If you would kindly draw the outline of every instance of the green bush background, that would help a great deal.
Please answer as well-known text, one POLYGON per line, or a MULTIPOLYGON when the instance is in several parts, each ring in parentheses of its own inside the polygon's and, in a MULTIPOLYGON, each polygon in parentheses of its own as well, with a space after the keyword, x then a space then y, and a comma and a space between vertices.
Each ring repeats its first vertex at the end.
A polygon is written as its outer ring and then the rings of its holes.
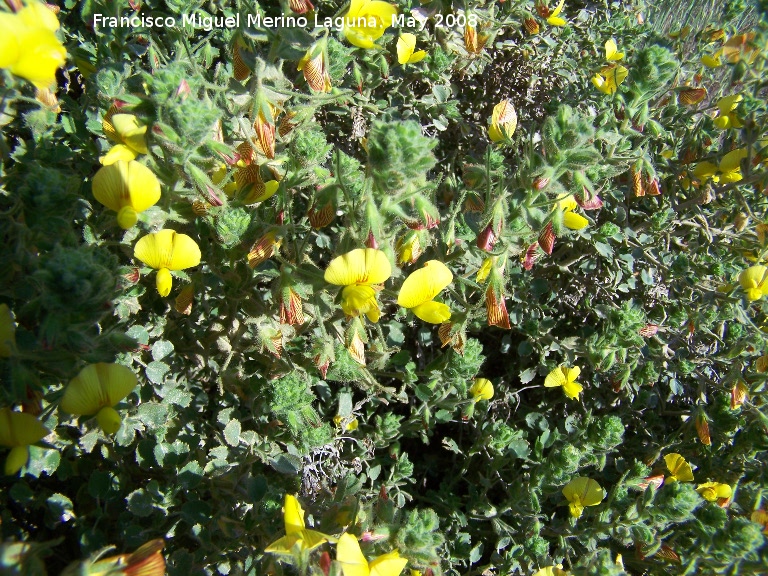
MULTIPOLYGON (((111 544, 126 552, 153 538, 165 538, 169 574, 283 574, 295 570, 262 550, 283 533, 281 508, 285 492, 297 495, 317 528, 330 534, 371 532, 382 538, 364 548, 368 558, 397 548, 414 570, 451 574, 525 574, 559 562, 575 574, 762 573, 768 560, 765 536, 749 514, 761 506, 766 479, 766 376, 755 363, 766 351, 764 301, 748 302, 736 279, 752 257, 763 257, 754 227, 766 220, 766 200, 765 145, 765 6, 741 1, 658 7, 641 2, 565 2, 566 27, 548 27, 531 1, 429 1, 422 11, 476 13, 489 42, 478 55, 466 52, 463 28, 435 28, 434 17, 416 37, 427 59, 404 67, 396 62, 396 29, 389 28, 377 52, 355 48, 334 31, 327 37, 332 93, 312 93, 295 64, 323 33, 315 29, 92 29, 92 14, 130 13, 127 3, 65 0, 59 19, 70 58, 59 82, 60 114, 36 102, 32 87, 6 73, 2 86, 0 298, 15 314, 18 354, 0 361, 0 406, 18 406, 32 392, 42 394, 43 422, 55 432, 36 447, 22 475, 0 479, 2 540, 37 543, 24 562, 40 556, 50 574, 111 544), (141 159, 163 183, 162 200, 125 233, 91 194, 91 180, 107 147, 100 120, 115 100, 124 100, 152 129, 149 154, 141 159), (228 199, 209 176, 247 134, 260 106, 268 101, 293 114, 294 130, 278 138, 273 169, 282 177, 276 197, 251 207, 228 199), (383 314, 378 324, 345 318, 322 272, 333 257, 364 245, 370 233, 395 264, 401 244, 417 235, 424 252, 416 264, 399 265, 379 296, 383 314), (133 368, 142 383, 120 406, 124 424, 114 438, 103 435, 93 419, 68 417, 55 409, 63 387, 86 363, 115 361, 133 368), (442 297, 451 307, 454 334, 464 342, 463 353, 442 345, 437 329, 395 305, 402 279, 429 259, 444 261, 455 279, 442 297), (164 226, 191 235, 203 250, 202 264, 179 275, 169 298, 157 295, 153 273, 132 258, 137 237, 164 226), (675 452, 695 465, 696 482, 727 482, 735 492, 727 509, 706 501, 686 482, 642 489, 643 478, 664 470, 663 455, 675 452), (512 329, 487 326, 485 287, 475 279, 486 254, 475 239, 490 224, 500 238, 491 252, 505 267, 491 278, 504 295, 512 329), (750 148, 741 183, 682 186, 696 163, 738 147, 750 148), (563 230, 551 205, 563 193, 582 193, 586 185, 605 203, 580 232, 563 230), (723 42, 711 39, 718 28, 727 36, 753 29, 756 59, 707 70, 698 60, 723 42), (560 490, 577 475, 594 478, 608 493, 601 505, 572 520, 560 490), (613 97, 598 92, 589 80, 604 64, 603 43, 614 37, 630 74, 613 97), (520 124, 510 143, 492 146, 485 132, 494 106, 505 97, 514 101, 520 124), (561 364, 581 366, 581 402, 541 385, 549 371, 561 364), (718 97, 739 92, 742 130, 718 131, 711 118, 718 97), (525 271, 521 259, 550 219, 558 236, 553 252, 525 271), (271 230, 282 240, 276 255, 252 270, 246 257, 253 244, 271 230), (280 322, 279 305, 288 287, 300 295, 307 320, 298 327, 280 322), (244 83, 232 79, 232 44, 237 33, 248 48, 253 75, 244 83), (658 177, 662 195, 635 197, 630 169, 658 177), (496 396, 467 408, 473 378, 491 379, 496 396), (336 216, 325 229, 312 228, 307 212, 331 202, 336 216), (707 99, 692 107, 676 97, 688 83, 707 87, 707 99), (191 282, 195 297, 190 315, 177 312, 173 299, 191 282), (346 350, 355 333, 365 341, 367 365, 362 367, 346 350), (732 410, 729 391, 740 381, 749 388, 749 401, 732 410), (343 432, 332 422, 335 415, 359 420, 359 429, 343 432), (700 443, 695 420, 707 419, 712 445, 700 443), (433 229, 411 230, 428 215, 441 222, 433 229), (537 18, 540 34, 525 33, 524 19, 537 18), (649 323, 661 327, 652 338, 638 333, 649 323), (207 204, 209 186, 224 205, 207 204), (668 36, 690 24, 688 36, 668 36)), ((287 3, 145 1, 145 14, 282 14, 287 3)), ((344 14, 342 1, 316 1, 321 15, 344 14)), ((3 559, 4 570, 24 574, 22 564, 3 559)), ((419 2, 394 1, 405 14, 419 2)))

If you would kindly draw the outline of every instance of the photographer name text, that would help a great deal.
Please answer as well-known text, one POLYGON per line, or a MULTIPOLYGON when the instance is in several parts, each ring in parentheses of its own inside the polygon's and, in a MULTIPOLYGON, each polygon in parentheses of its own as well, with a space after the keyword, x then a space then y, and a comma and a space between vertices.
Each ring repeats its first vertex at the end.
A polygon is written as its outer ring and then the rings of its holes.
MULTIPOLYGON (((333 29, 341 32, 345 27, 364 28, 380 28, 382 23, 376 18, 370 17, 348 18, 344 16, 332 17, 321 17, 315 13, 313 20, 303 16, 263 16, 259 14, 247 14, 243 19, 239 13, 232 16, 202 16, 198 14, 182 14, 180 18, 172 16, 135 15, 127 16, 109 16, 97 13, 93 17, 93 29, 106 28, 173 28, 179 26, 187 26, 208 31, 216 29, 239 29, 242 23, 249 28, 267 28, 271 29, 288 28, 305 28, 309 27, 333 29)), ((467 24, 474 26, 472 20, 474 15, 467 18, 463 14, 443 16, 437 13, 435 21, 435 27, 463 27, 467 24)), ((392 15, 390 26, 424 29, 425 20, 402 14, 392 15)))

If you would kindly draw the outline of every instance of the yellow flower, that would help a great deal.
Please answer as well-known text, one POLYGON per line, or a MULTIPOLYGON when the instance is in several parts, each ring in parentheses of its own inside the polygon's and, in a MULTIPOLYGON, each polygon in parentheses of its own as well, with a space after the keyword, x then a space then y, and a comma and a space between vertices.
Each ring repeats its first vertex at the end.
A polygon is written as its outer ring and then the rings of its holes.
POLYGON ((605 492, 601 486, 594 480, 586 477, 577 477, 569 482, 563 489, 562 492, 568 502, 571 515, 576 518, 580 517, 585 507, 598 505, 605 498, 605 492))
POLYGON ((117 364, 98 363, 89 365, 82 369, 78 375, 72 379, 66 387, 59 406, 63 411, 76 415, 91 415, 95 414, 99 425, 106 434, 113 434, 117 432, 121 424, 121 418, 113 407, 130 393, 138 384, 138 380, 135 374, 128 367, 117 364))
POLYGON ((495 263, 495 257, 489 257, 484 260, 480 268, 477 273, 476 280, 477 284, 483 283, 488 277, 495 263))
POLYGON ((5 463, 4 474, 9 475, 15 474, 29 461, 29 446, 39 441, 50 433, 34 416, 26 413, 15 412, 8 408, 0 408, 0 445, 11 448, 5 463))
POLYGON ((605 94, 610 95, 615 93, 620 85, 628 75, 628 70, 624 66, 618 65, 609 65, 601 69, 600 72, 594 75, 591 80, 594 86, 599 90, 605 94))
POLYGON ((549 373, 545 379, 544 387, 557 387, 562 386, 564 392, 568 398, 579 400, 579 394, 583 391, 583 386, 576 381, 580 374, 580 367, 577 366, 572 368, 562 365, 549 373))
POLYGON ((358 429, 359 425, 357 418, 353 418, 350 420, 340 415, 336 415, 333 419, 334 423, 337 427, 342 427, 344 424, 344 431, 353 431, 358 429), (346 424, 343 423, 346 421, 346 424))
POLYGON ((705 499, 712 502, 721 499, 726 499, 730 498, 732 494, 732 490, 730 486, 726 484, 714 482, 707 482, 697 486, 696 491, 705 499))
POLYGON ((43 4, 33 1, 16 13, 0 13, 0 68, 7 68, 12 73, 28 80, 39 88, 47 88, 55 82, 56 70, 64 64, 67 52, 55 34, 59 24, 55 14, 43 4))
POLYGON ((373 286, 385 282, 391 275, 391 265, 386 255, 382 251, 370 248, 353 250, 332 260, 325 272, 325 281, 331 284, 345 287, 342 291, 342 309, 346 315, 351 316, 366 315, 371 322, 378 322, 380 315, 380 310, 375 296, 377 291, 373 286))
POLYGON ((559 13, 560 14, 564 6, 564 0, 561 0, 559 4, 546 20, 549 25, 556 26, 563 26, 567 23, 563 18, 559 17, 559 13))
POLYGON ((746 158, 748 152, 743 148, 739 148, 728 153, 724 156, 718 165, 708 161, 699 162, 693 172, 694 176, 701 180, 711 179, 715 183, 719 182, 728 183, 740 181, 742 179, 740 163, 743 158, 746 158))
POLYGON ((494 142, 499 142, 511 138, 515 131, 517 124, 517 116, 512 100, 506 99, 496 105, 493 109, 491 121, 488 130, 489 138, 494 142))
POLYGON ((295 496, 286 493, 285 498, 283 512, 285 531, 286 535, 268 546, 265 551, 271 553, 287 555, 292 555, 293 549, 297 545, 303 551, 311 551, 329 540, 329 536, 317 531, 306 529, 304 518, 305 513, 295 496))
POLYGON ((666 465, 670 473, 670 477, 667 477, 666 482, 672 482, 676 481, 687 482, 692 482, 694 479, 691 466, 685 459, 683 456, 677 453, 670 453, 664 457, 666 465))
POLYGON ((492 399, 494 395, 494 387, 490 380, 483 378, 476 378, 469 391, 475 401, 492 399))
POLYGON ((624 52, 617 52, 617 45, 614 39, 612 38, 605 42, 606 59, 609 61, 616 61, 621 60, 624 56, 624 52))
POLYGON ((92 189, 96 200, 108 208, 117 212, 118 223, 123 229, 127 229, 135 225, 138 219, 138 214, 157 203, 161 195, 160 184, 156 177, 150 169, 136 161, 117 160, 114 163, 101 167, 94 177, 92 189))
POLYGON ((452 272, 441 261, 431 260, 425 263, 424 267, 411 273, 403 283, 398 298, 398 304, 410 310, 423 321, 435 324, 440 324, 450 319, 451 313, 448 305, 432 301, 439 293, 452 282, 453 278, 452 272))
POLYGON ((558 209, 563 211, 563 225, 572 230, 579 230, 588 226, 589 222, 586 218, 574 212, 578 205, 573 195, 568 195, 558 199, 555 205, 554 209, 558 209))
POLYGON ((711 55, 705 55, 701 57, 701 63, 708 68, 713 69, 721 66, 722 64, 721 57, 723 52, 722 49, 711 55))
POLYGON ((399 576, 409 561, 405 558, 401 558, 397 550, 377 557, 369 563, 362 552, 356 537, 348 533, 344 533, 338 540, 337 547, 336 560, 341 566, 343 576, 399 576))
POLYGON ((344 27, 344 33, 348 41, 355 46, 366 49, 379 48, 374 42, 382 36, 387 27, 391 26, 393 16, 397 15, 397 8, 389 3, 378 0, 351 0, 349 11, 345 16, 344 27))
POLYGON ((397 44, 397 50, 398 62, 403 65, 419 62, 426 56, 426 51, 423 50, 415 51, 416 43, 416 36, 411 33, 402 33, 398 39, 397 44))
POLYGON ((148 154, 148 149, 146 143, 147 126, 139 123, 138 118, 131 114, 108 114, 103 119, 103 125, 107 137, 117 142, 106 155, 100 158, 100 162, 106 166, 112 164, 118 160, 123 160, 127 161, 135 159, 138 154, 148 154), (108 124, 111 130, 107 128, 108 124))
POLYGON ((296 70, 303 71, 305 79, 312 90, 319 92, 330 92, 332 88, 328 67, 328 60, 325 42, 319 42, 311 47, 300 61, 296 70))
POLYGON ((544 567, 536 572, 531 576, 569 576, 568 572, 563 570, 561 564, 556 566, 552 566, 544 567))
POLYGON ((171 270, 177 271, 199 265, 201 258, 200 249, 194 240, 188 236, 171 230, 161 230, 157 232, 145 235, 135 244, 134 256, 148 266, 158 270, 156 282, 158 292, 163 297, 169 295, 172 285, 171 270))
POLYGON ((0 357, 9 357, 13 355, 15 348, 15 324, 9 307, 5 304, 0 304, 0 357))
POLYGON ((718 109, 718 113, 714 120, 715 126, 720 129, 735 128, 741 128, 743 124, 735 113, 738 104, 742 99, 741 94, 736 94, 720 98, 717 103, 718 109))
POLYGON ((739 282, 746 294, 748 301, 755 301, 761 299, 764 295, 768 295, 768 267, 761 265, 754 265, 741 272, 739 276, 739 282))

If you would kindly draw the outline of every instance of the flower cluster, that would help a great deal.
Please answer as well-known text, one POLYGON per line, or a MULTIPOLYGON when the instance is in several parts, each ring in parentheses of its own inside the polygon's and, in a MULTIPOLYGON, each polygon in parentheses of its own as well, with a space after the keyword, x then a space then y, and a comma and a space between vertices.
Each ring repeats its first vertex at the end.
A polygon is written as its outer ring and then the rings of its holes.
MULTIPOLYGON (((591 80, 594 86, 601 92, 608 95, 614 94, 620 85, 628 75, 628 71, 626 67, 613 63, 602 67, 599 72, 594 75, 591 80)), ((605 44, 605 59, 609 62, 614 62, 623 59, 624 53, 618 51, 616 41, 610 38, 605 44)))

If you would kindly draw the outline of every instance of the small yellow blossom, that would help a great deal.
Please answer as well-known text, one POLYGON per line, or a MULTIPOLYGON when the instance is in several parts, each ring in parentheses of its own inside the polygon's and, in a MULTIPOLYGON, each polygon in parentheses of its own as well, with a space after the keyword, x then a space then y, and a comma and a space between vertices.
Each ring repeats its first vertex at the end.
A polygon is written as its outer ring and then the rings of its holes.
POLYGON ((708 68, 713 69, 722 66, 722 62, 721 58, 723 53, 722 49, 711 55, 708 54, 701 57, 701 63, 708 68))
POLYGON ((398 550, 379 556, 369 563, 363 554, 356 537, 346 531, 338 540, 336 554, 336 560, 341 566, 343 576, 399 576, 409 560, 400 556, 398 550))
POLYGON ((145 235, 137 242, 134 249, 134 256, 148 266, 158 270, 156 281, 158 293, 164 297, 169 294, 172 286, 172 276, 170 271, 178 271, 198 265, 201 259, 200 249, 194 240, 188 236, 171 230, 162 230, 145 235))
POLYGON ((513 104, 510 99, 503 100, 494 107, 488 131, 489 138, 494 142, 498 142, 506 140, 512 137, 516 129, 517 123, 517 115, 513 104))
POLYGON ((603 93, 609 95, 613 94, 618 90, 618 86, 624 81, 628 74, 628 69, 621 65, 610 65, 603 68, 592 77, 591 81, 596 88, 603 93))
POLYGON ((439 293, 453 281, 453 274, 444 263, 436 260, 431 260, 425 263, 424 267, 411 273, 403 283, 398 298, 398 304, 412 311, 417 317, 426 322, 436 324, 440 324, 449 320, 451 316, 451 310, 446 304, 437 302, 433 300, 439 293))
POLYGON ((393 16, 397 15, 397 8, 389 3, 378 0, 351 0, 350 7, 345 17, 343 32, 348 41, 355 46, 366 49, 379 48, 375 43, 384 33, 387 27, 391 26, 393 16))
POLYGON ((104 156, 100 157, 101 164, 105 166, 112 164, 119 160, 131 161, 135 159, 138 154, 148 154, 148 149, 146 143, 147 126, 140 123, 137 117, 131 114, 112 114, 109 111, 102 122, 106 137, 118 143, 104 156))
POLYGON ((469 391, 475 401, 492 399, 494 395, 494 387, 490 380, 483 378, 476 378, 472 386, 470 387, 469 391))
POLYGON ((567 21, 559 16, 563 9, 565 0, 561 0, 555 9, 549 16, 546 20, 549 25, 556 26, 564 26, 567 21))
POLYGON ((489 257, 484 260, 480 268, 477 273, 476 280, 477 284, 483 283, 488 277, 495 263, 495 257, 489 257))
POLYGON ((56 70, 65 64, 66 50, 56 36, 55 32, 60 26, 55 14, 42 3, 33 0, 16 13, 0 12, 0 68, 8 69, 14 75, 27 79, 38 88, 48 88, 56 81, 56 70))
POLYGON ((736 94, 720 98, 717 103, 718 113, 714 120, 715 126, 720 129, 736 128, 740 128, 744 125, 735 113, 735 111, 742 99, 741 94, 736 94))
POLYGON ((583 391, 583 386, 576 381, 580 374, 580 367, 576 366, 572 368, 562 365, 550 372, 547 376, 544 383, 544 387, 562 387, 564 392, 568 398, 579 400, 579 394, 583 391))
POLYGON ((380 311, 376 296, 377 291, 373 286, 383 284, 391 275, 391 265, 385 253, 377 249, 367 248, 353 250, 332 260, 326 269, 324 277, 325 281, 333 285, 344 286, 342 293, 342 309, 347 316, 357 316, 364 313, 371 322, 378 322, 380 315, 380 311))
POLYGON ((574 211, 578 207, 578 203, 573 195, 568 195, 558 199, 553 209, 560 209, 563 213, 563 225, 572 230, 579 230, 589 226, 589 221, 584 217, 574 211))
POLYGON ((713 502, 719 499, 727 499, 731 497, 732 493, 731 487, 727 484, 712 482, 707 482, 696 487, 696 490, 705 500, 713 502))
POLYGON ((305 513, 296 497, 286 493, 284 502, 283 515, 286 535, 269 545, 264 551, 271 553, 285 555, 292 555, 293 548, 297 545, 303 551, 310 551, 330 540, 329 536, 314 530, 306 529, 304 517, 305 513))
POLYGON ((426 55, 426 51, 422 50, 416 51, 416 36, 411 33, 402 33, 398 39, 396 48, 397 50, 398 62, 402 65, 420 62, 426 55))
POLYGON ((350 419, 337 414, 333 419, 335 425, 340 428, 344 425, 344 431, 353 431, 358 429, 359 425, 357 418, 350 419), (346 424, 343 423, 346 421, 346 424))
POLYGON ((585 507, 598 505, 605 498, 605 492, 601 486, 594 480, 586 477, 577 477, 569 482, 564 488, 562 492, 568 502, 571 515, 576 518, 580 517, 585 507))
POLYGON ((0 446, 11 448, 5 463, 4 472, 7 476, 14 474, 27 464, 29 457, 29 446, 39 441, 50 433, 35 417, 27 413, 15 412, 8 408, 0 408, 0 446))
POLYGON ((0 304, 0 357, 9 357, 13 355, 15 348, 15 324, 9 307, 5 304, 0 304))
POLYGON ((130 393, 138 384, 138 380, 135 374, 128 367, 116 364, 98 363, 89 365, 82 369, 78 375, 72 379, 66 387, 59 406, 63 410, 71 414, 89 416, 95 414, 99 425, 106 434, 115 434, 121 426, 121 417, 113 407, 130 393))
POLYGON ((614 39, 612 38, 605 42, 606 60, 611 61, 617 61, 623 59, 625 53, 621 52, 618 52, 617 45, 614 39))
POLYGON ((161 195, 160 183, 150 169, 136 161, 117 160, 113 163, 100 168, 93 180, 92 189, 95 199, 108 208, 117 212, 117 221, 121 228, 127 229, 135 225, 138 219, 138 213, 142 212, 157 203, 161 195))
POLYGON ((716 183, 720 182, 727 183, 737 182, 742 179, 741 168, 741 160, 747 157, 747 152, 745 148, 739 148, 724 155, 718 166, 708 161, 699 162, 693 172, 698 179, 703 181, 709 179, 716 183))
POLYGON ((748 301, 755 301, 761 299, 764 295, 768 295, 768 267, 761 265, 754 265, 741 272, 739 276, 739 282, 746 294, 748 301))
POLYGON ((665 463, 671 475, 665 479, 667 483, 676 481, 687 482, 692 482, 694 479, 691 465, 687 462, 683 456, 677 453, 671 453, 664 456, 665 463))

